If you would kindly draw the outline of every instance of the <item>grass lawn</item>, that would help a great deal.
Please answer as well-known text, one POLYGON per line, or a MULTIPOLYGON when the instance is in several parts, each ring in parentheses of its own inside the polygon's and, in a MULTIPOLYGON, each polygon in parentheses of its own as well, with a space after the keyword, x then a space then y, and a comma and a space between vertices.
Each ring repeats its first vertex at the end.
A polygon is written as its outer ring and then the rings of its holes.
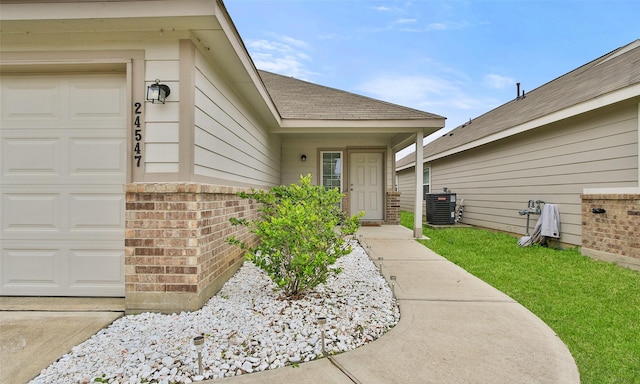
MULTIPOLYGON (((424 233, 430 240, 421 241, 424 245, 505 293, 529 309, 551 327, 569 348, 579 368, 582 383, 640 383, 640 272, 593 260, 580 254, 577 249, 557 250, 538 246, 528 247, 518 247, 516 238, 509 235, 475 228, 435 229, 425 228, 424 233)), ((401 212, 401 224, 413 229, 413 214, 401 212)))

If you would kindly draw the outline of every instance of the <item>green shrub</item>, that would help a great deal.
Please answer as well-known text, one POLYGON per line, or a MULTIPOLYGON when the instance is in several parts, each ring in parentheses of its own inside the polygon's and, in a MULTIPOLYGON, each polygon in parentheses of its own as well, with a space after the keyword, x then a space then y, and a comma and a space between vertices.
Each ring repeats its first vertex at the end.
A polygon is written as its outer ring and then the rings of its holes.
POLYGON ((307 291, 326 281, 330 273, 339 273, 339 269, 329 268, 338 258, 351 252, 348 240, 359 228, 359 219, 362 215, 347 216, 339 206, 342 196, 338 190, 311 185, 311 175, 301 177, 299 184, 275 187, 267 192, 254 190, 250 193, 240 193, 241 198, 257 200, 261 205, 261 218, 251 221, 245 219, 231 218, 232 224, 246 226, 260 238, 259 245, 253 248, 231 236, 227 241, 247 250, 246 258, 265 271, 278 286, 282 288, 284 295, 293 298, 300 297, 307 291))

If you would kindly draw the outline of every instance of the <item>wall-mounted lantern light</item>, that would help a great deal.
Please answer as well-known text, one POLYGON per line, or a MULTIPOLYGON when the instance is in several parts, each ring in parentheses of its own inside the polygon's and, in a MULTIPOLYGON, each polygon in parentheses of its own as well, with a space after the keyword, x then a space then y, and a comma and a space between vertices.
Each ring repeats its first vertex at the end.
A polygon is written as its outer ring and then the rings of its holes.
POLYGON ((306 162, 307 158, 307 157, 304 153, 300 158, 302 162, 306 162))
POLYGON ((148 86, 147 91, 147 95, 146 99, 154 103, 157 101, 164 104, 166 98, 170 93, 170 87, 164 84, 159 84, 160 79, 156 79, 155 83, 148 86))

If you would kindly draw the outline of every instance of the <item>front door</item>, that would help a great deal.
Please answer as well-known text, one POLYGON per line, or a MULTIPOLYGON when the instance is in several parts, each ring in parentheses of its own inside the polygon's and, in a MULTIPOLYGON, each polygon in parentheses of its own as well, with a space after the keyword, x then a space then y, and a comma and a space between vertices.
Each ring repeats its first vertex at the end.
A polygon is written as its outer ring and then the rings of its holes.
POLYGON ((383 177, 383 158, 382 153, 352 153, 350 156, 350 172, 349 176, 350 190, 350 214, 353 215, 364 210, 365 216, 361 219, 366 220, 384 220, 383 177))

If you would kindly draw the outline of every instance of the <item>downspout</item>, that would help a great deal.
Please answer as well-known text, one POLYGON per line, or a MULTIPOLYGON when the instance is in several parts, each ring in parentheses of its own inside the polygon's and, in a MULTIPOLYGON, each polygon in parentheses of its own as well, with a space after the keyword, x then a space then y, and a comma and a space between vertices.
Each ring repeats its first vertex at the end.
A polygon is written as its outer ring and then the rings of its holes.
POLYGON ((423 145, 424 135, 421 129, 416 134, 415 143, 416 141, 415 172, 415 188, 414 221, 414 238, 421 239, 423 235, 422 230, 422 221, 423 187, 422 183, 423 173, 423 145))

